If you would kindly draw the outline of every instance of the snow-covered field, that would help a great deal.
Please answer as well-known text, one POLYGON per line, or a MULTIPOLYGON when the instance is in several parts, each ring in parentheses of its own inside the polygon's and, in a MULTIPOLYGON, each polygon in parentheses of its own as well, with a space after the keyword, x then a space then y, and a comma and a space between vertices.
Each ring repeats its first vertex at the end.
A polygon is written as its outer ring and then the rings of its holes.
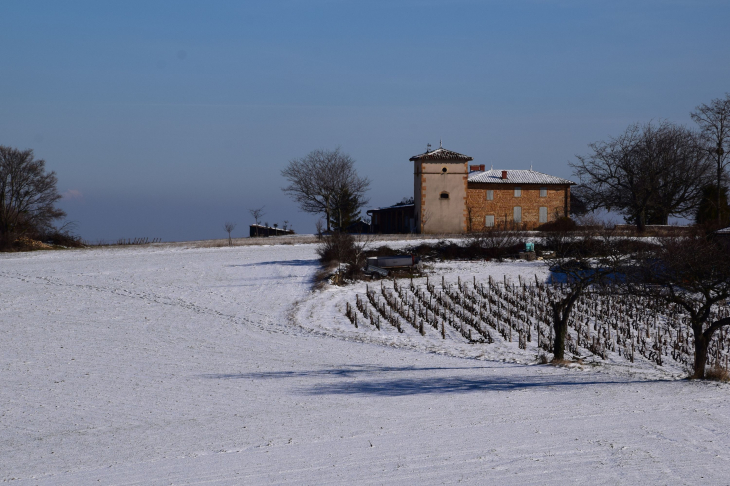
MULTIPOLYGON (((730 386, 677 380, 674 373, 642 367, 614 366, 590 367, 582 371, 530 364, 529 355, 510 352, 509 344, 485 351, 483 346, 427 339, 415 333, 400 334, 353 328, 338 309, 354 288, 311 291, 316 265, 313 245, 194 248, 172 247, 104 249, 0 255, 0 377, 0 479, 11 484, 434 484, 462 482, 472 484, 730 484, 730 386)), ((433 270, 463 277, 522 273, 530 278, 541 269, 524 264, 448 264, 433 270)))

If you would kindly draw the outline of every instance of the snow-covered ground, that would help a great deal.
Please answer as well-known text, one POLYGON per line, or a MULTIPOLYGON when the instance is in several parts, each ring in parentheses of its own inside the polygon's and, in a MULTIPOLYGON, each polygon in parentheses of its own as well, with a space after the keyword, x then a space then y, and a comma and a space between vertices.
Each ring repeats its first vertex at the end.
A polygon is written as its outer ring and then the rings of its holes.
MULTIPOLYGON (((676 380, 673 374, 642 368, 611 366, 575 370, 495 360, 478 345, 447 343, 410 333, 399 335, 352 329, 337 307, 352 289, 310 290, 317 267, 313 245, 218 248, 155 247, 45 252, 0 255, 0 378, 0 479, 11 484, 435 484, 463 482, 473 484, 730 484, 730 386, 676 380)), ((541 270, 523 264, 453 265, 438 269, 462 277, 523 273, 529 278, 541 270)), ((498 359, 521 359, 501 349, 498 359)))

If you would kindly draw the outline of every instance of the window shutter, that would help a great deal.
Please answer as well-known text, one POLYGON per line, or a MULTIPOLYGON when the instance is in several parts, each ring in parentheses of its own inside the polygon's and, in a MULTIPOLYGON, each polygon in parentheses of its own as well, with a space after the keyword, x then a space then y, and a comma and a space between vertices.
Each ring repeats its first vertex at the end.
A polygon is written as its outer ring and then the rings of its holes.
POLYGON ((539 222, 542 223, 546 223, 547 221, 547 207, 540 207, 539 210, 539 222))
POLYGON ((523 222, 522 221, 522 208, 518 206, 514 208, 514 222, 519 223, 523 222))
POLYGON ((495 216, 493 215, 488 215, 486 216, 485 217, 485 227, 494 227, 495 223, 495 216))

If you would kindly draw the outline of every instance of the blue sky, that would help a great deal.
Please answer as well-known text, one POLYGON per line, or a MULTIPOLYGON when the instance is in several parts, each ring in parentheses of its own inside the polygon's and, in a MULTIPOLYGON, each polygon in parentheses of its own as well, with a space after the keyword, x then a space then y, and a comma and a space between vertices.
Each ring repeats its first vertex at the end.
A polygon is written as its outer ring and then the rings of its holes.
POLYGON ((352 2, 342 1, 188 2, 184 1, 44 2, 8 0, 0 4, 0 144, 35 150, 59 176, 59 190, 67 195, 61 203, 80 235, 90 241, 146 236, 174 240, 224 237, 223 222, 238 222, 234 236, 247 235, 248 209, 264 205, 268 223, 289 221, 299 233, 313 232, 315 217, 301 212, 279 189, 285 184, 278 172, 291 160, 317 148, 340 147, 357 161, 358 172, 372 179, 371 207, 393 204, 412 193, 412 169, 407 158, 442 140, 445 147, 474 157, 475 162, 506 169, 530 168, 570 179, 575 154, 587 153, 587 144, 622 132, 630 123, 666 119, 691 126, 690 110, 730 91, 730 2, 724 1, 382 1, 352 2))

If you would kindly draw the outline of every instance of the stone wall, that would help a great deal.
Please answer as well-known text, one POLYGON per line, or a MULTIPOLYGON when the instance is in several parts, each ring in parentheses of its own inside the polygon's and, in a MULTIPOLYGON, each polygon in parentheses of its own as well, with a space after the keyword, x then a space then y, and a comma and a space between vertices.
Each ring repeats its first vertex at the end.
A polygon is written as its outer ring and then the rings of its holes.
POLYGON ((533 229, 541 224, 539 220, 539 207, 547 207, 547 220, 551 221, 559 217, 569 214, 570 185, 505 184, 499 183, 494 184, 484 183, 469 183, 467 189, 467 204, 469 231, 480 231, 484 229, 486 215, 493 215, 497 226, 503 225, 506 220, 510 225, 513 221, 514 207, 518 206, 522 208, 522 222, 525 229, 533 229), (492 201, 487 200, 487 190, 493 190, 494 197, 492 201), (521 196, 516 198, 514 194, 515 187, 521 187, 521 196), (540 188, 547 188, 547 197, 540 197, 540 188))

